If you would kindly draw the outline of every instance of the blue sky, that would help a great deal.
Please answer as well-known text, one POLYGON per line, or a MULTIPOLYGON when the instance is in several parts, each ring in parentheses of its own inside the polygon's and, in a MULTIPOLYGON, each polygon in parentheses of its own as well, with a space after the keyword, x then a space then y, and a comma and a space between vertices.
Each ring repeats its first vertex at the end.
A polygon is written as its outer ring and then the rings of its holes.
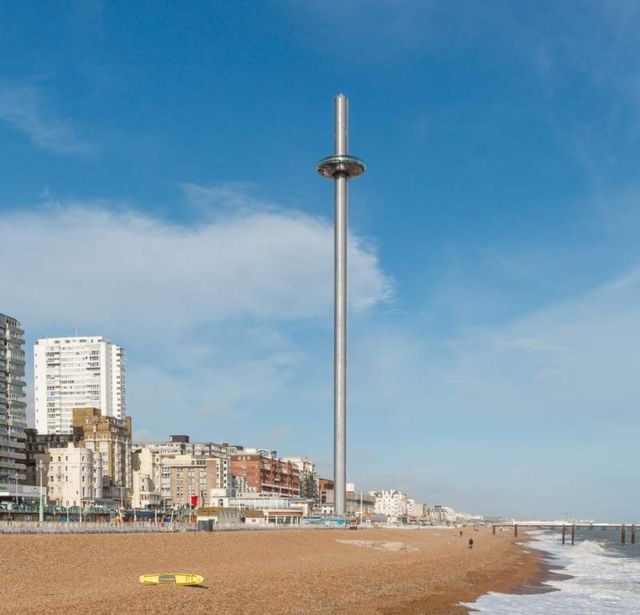
POLYGON ((332 152, 332 97, 340 91, 351 97, 350 150, 367 161, 368 174, 351 184, 349 478, 363 488, 400 488, 421 499, 482 513, 632 520, 640 506, 636 483, 640 388, 640 230, 638 166, 640 162, 640 9, 634 2, 494 2, 342 1, 339 14, 326 3, 273 1, 133 5, 127 2, 3 3, 0 9, 0 260, 0 310, 23 321, 30 343, 44 335, 102 334, 128 349, 128 406, 139 438, 163 438, 175 432, 311 456, 328 476, 332 458, 332 188, 313 172, 317 160, 332 152))

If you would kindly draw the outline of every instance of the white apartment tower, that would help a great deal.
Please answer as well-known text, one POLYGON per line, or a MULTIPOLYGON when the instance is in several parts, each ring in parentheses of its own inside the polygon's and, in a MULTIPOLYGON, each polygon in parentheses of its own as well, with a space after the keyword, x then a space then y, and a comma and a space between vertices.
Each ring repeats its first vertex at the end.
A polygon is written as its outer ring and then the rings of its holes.
POLYGON ((68 337, 64 338, 45 338, 37 340, 34 350, 35 400, 36 430, 42 434, 59 434, 72 433, 73 409, 84 407, 99 408, 102 415, 122 419, 126 416, 125 395, 125 354, 123 349, 102 337, 68 337))

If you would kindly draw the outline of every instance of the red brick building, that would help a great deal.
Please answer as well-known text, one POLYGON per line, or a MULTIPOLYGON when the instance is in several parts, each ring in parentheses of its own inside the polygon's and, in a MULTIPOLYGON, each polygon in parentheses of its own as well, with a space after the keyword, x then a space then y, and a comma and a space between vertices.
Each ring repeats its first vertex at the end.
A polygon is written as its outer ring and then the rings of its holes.
POLYGON ((239 452, 231 455, 231 473, 235 481, 237 490, 243 492, 272 493, 287 496, 300 496, 300 481, 299 470, 293 463, 260 454, 239 452))

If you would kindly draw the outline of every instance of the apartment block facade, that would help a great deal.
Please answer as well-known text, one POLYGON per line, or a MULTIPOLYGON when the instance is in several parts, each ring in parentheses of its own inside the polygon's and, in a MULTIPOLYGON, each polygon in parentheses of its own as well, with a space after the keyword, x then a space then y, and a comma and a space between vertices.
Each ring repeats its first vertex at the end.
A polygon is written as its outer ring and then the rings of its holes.
POLYGON ((305 457, 284 457, 282 461, 291 463, 298 469, 300 484, 300 497, 316 501, 318 497, 318 485, 319 477, 315 470, 315 465, 313 461, 305 457))
POLYGON ((170 496, 169 501, 172 506, 179 508, 188 507, 192 505, 203 506, 224 506, 227 500, 228 492, 225 486, 225 460, 218 457, 209 457, 190 454, 186 455, 177 455, 163 460, 163 469, 167 468, 169 473, 170 496))
POLYGON ((0 313, 0 481, 10 483, 24 481, 26 476, 25 457, 25 444, 26 414, 24 332, 22 325, 16 319, 0 313))
POLYGON ((42 434, 72 432, 73 409, 81 407, 97 407, 103 415, 123 419, 126 415, 125 354, 123 349, 102 337, 69 337, 65 338, 45 338, 37 340, 34 350, 35 400, 36 430, 42 434))
POLYGON ((103 492, 102 497, 117 500, 129 500, 132 483, 131 454, 132 450, 131 435, 132 431, 131 416, 120 419, 109 416, 103 416, 98 408, 74 408, 72 425, 74 440, 82 447, 100 453, 102 458, 103 492))
POLYGON ((41 460, 43 464, 42 471, 42 483, 45 488, 47 484, 47 476, 49 460, 49 450, 53 448, 66 448, 70 442, 74 442, 73 434, 38 434, 36 430, 28 427, 25 431, 26 475, 25 484, 31 486, 36 486, 40 484, 41 474, 41 470, 39 466, 41 460))
POLYGON ((241 493, 271 493, 285 496, 300 497, 300 472, 294 463, 263 454, 241 451, 231 455, 231 471, 237 491, 241 493))
POLYGON ((69 443, 66 448, 49 448, 49 462, 47 476, 47 494, 49 501, 61 506, 85 506, 102 497, 102 455, 87 448, 74 447, 73 443, 69 443))
POLYGON ((214 488, 224 490, 227 496, 233 495, 233 481, 232 477, 229 451, 236 451, 238 447, 210 442, 191 442, 189 435, 172 435, 168 441, 162 441, 139 443, 133 445, 134 450, 148 450, 158 455, 160 460, 161 472, 159 487, 163 503, 168 504, 173 501, 173 497, 177 497, 177 491, 172 484, 172 474, 171 469, 177 457, 185 456, 201 459, 216 459, 220 461, 220 477, 219 484, 214 488))

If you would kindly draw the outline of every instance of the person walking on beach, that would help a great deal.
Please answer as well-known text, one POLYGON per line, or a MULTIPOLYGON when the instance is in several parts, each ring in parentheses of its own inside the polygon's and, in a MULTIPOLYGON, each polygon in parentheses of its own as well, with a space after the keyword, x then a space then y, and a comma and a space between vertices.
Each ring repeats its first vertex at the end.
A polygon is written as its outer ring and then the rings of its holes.
POLYGON ((470 538, 469 541, 468 546, 469 544, 469 549, 472 549, 474 544, 473 538, 470 538))

